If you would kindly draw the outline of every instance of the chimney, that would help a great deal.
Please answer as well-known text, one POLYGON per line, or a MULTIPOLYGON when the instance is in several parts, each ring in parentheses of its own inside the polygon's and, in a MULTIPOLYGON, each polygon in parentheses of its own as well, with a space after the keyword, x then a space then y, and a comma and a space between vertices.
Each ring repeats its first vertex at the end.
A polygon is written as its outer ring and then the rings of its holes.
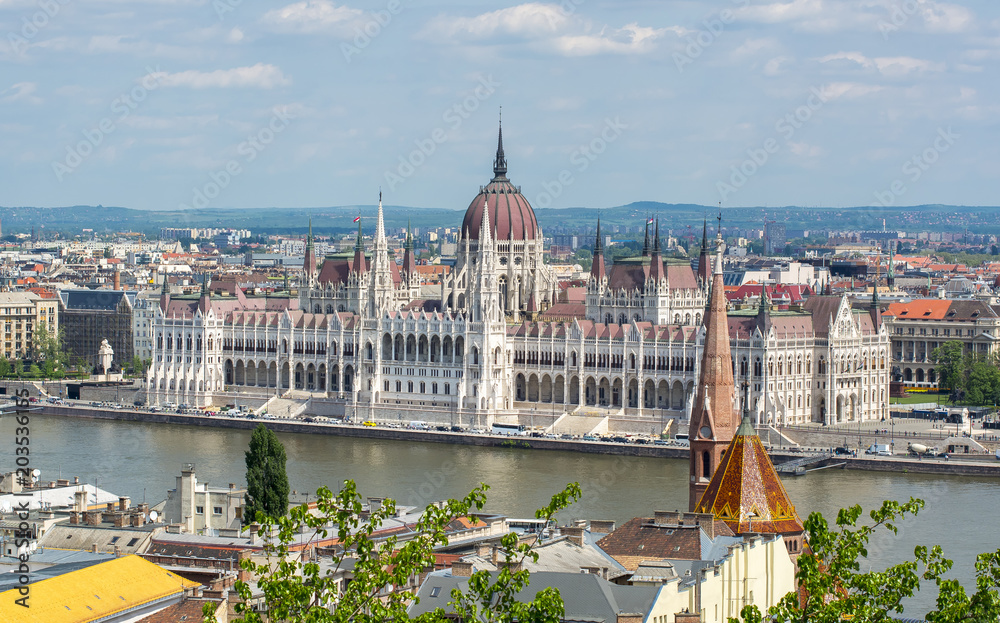
POLYGON ((83 512, 87 510, 87 501, 88 493, 84 490, 79 490, 74 492, 74 510, 79 512, 83 512))
POLYGON ((660 526, 684 524, 681 520, 681 513, 678 511, 654 511, 654 525, 660 526))
POLYGON ((76 485, 79 484, 79 477, 74 477, 74 482, 72 483, 76 485))
POLYGON ((129 510, 130 506, 130 498, 127 496, 119 496, 118 508, 119 512, 125 512, 129 510))
POLYGON ((476 555, 480 557, 485 559, 489 559, 492 555, 492 545, 486 542, 481 542, 476 545, 476 555))
POLYGON ((641 623, 644 619, 644 614, 628 613, 617 613, 617 623, 641 623))
POLYGON ((471 577, 473 570, 473 566, 472 562, 462 561, 456 561, 452 563, 452 575, 455 577, 471 577))
POLYGON ((569 541, 579 546, 583 547, 583 537, 585 529, 581 526, 569 526, 561 528, 561 532, 568 537, 569 541))
POLYGON ((120 546, 116 544, 115 546, 114 544, 114 557, 117 558, 121 557, 121 551, 120 546))
POLYGON ((120 270, 116 269, 114 273, 114 280, 113 282, 114 286, 114 290, 117 291, 121 290, 121 275, 120 270))
POLYGON ((75 510, 70 513, 70 518, 69 523, 73 525, 79 524, 80 520, 80 513, 75 510))
POLYGON ((592 533, 607 534, 613 533, 616 527, 616 522, 612 520, 590 520, 590 528, 592 533))
POLYGON ((697 525, 701 527, 709 538, 714 539, 715 537, 715 528, 714 515, 707 513, 684 513, 684 522, 688 525, 697 525))
POLYGON ((149 507, 147 503, 142 503, 137 506, 137 508, 139 513, 146 515, 148 515, 149 511, 149 507))
POLYGON ((675 619, 674 623, 700 623, 701 619, 700 614, 685 611, 681 612, 675 613, 675 619))
POLYGON ((232 491, 236 489, 236 484, 234 483, 229 483, 229 487, 230 491, 232 491))
POLYGON ((113 502, 108 502, 106 505, 106 512, 109 513, 113 513, 115 510, 115 503, 113 502))
POLYGON ((114 526, 117 528, 121 528, 126 526, 127 521, 128 517, 121 513, 116 513, 113 517, 114 526))
POLYGON ((98 553, 98 547, 97 543, 92 543, 91 546, 91 553, 98 553))

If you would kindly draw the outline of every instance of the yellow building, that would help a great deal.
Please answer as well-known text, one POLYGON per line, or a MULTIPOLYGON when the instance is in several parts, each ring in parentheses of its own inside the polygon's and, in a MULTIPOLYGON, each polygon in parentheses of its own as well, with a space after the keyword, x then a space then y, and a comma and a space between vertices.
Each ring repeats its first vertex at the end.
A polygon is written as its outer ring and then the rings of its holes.
POLYGON ((0 593, 0 621, 7 623, 78 623, 132 619, 139 614, 148 614, 180 601, 186 591, 200 585, 183 578, 133 554, 29 584, 27 588, 27 608, 15 602, 24 598, 20 588, 0 593))
POLYGON ((6 359, 21 359, 30 351, 34 332, 43 325, 53 337, 58 332, 58 298, 43 298, 33 293, 25 292, 0 292, 0 323, 3 329, 2 351, 0 353, 6 359))

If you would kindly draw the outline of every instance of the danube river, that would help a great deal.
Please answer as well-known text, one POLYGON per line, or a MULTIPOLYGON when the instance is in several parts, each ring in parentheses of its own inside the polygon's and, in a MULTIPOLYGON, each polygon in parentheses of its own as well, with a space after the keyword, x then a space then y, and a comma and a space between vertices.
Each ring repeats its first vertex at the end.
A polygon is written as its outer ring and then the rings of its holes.
MULTIPOLYGON (((281 434, 288 456, 288 476, 293 490, 314 493, 322 484, 336 489, 346 478, 355 480, 362 495, 393 497, 401 504, 418 505, 467 493, 480 481, 490 484, 487 509, 516 517, 528 516, 569 482, 579 481, 585 497, 561 515, 562 522, 577 518, 625 520, 635 516, 650 516, 654 510, 686 509, 688 461, 392 441, 303 434, 281 434)), ((198 479, 216 486, 245 482, 244 454, 250 437, 250 431, 32 415, 30 429, 31 467, 41 469, 41 480, 78 477, 105 490, 153 504, 164 499, 184 463, 195 463, 198 479)), ((968 583, 975 554, 1000 547, 995 521, 1000 515, 1000 479, 846 471, 830 469, 783 481, 802 518, 818 510, 832 523, 839 508, 857 503, 867 510, 887 499, 923 498, 927 505, 917 518, 903 522, 898 536, 878 538, 870 549, 873 568, 911 556, 915 544, 941 544, 960 570, 955 575, 968 583)), ((4 472, 14 469, 14 418, 6 415, 0 422, 0 465, 4 472)), ((925 593, 910 613, 922 615, 934 600, 925 593)))

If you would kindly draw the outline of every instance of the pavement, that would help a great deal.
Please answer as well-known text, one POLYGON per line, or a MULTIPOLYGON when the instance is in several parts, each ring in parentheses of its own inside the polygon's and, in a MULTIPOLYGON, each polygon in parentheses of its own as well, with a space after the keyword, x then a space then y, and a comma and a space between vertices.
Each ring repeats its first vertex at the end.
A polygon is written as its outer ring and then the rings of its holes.
MULTIPOLYGON (((930 448, 938 446, 944 439, 953 436, 962 436, 970 431, 968 422, 963 426, 918 419, 896 418, 892 421, 880 422, 848 423, 826 426, 815 424, 781 427, 781 433, 801 446, 809 448, 822 448, 845 447, 852 450, 860 447, 861 451, 873 444, 887 444, 895 442, 896 453, 905 453, 908 444, 914 442, 924 444, 930 448)), ((993 452, 1000 446, 1000 430, 985 430, 977 426, 972 429, 972 435, 974 439, 993 452)))

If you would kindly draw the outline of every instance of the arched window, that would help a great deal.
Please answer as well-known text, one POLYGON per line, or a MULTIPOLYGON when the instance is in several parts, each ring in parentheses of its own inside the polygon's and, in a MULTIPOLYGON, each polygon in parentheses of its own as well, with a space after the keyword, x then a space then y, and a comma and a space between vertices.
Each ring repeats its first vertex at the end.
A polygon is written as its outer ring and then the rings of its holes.
POLYGON ((712 476, 711 471, 711 459, 709 450, 702 453, 702 477, 706 479, 710 478, 712 476))

